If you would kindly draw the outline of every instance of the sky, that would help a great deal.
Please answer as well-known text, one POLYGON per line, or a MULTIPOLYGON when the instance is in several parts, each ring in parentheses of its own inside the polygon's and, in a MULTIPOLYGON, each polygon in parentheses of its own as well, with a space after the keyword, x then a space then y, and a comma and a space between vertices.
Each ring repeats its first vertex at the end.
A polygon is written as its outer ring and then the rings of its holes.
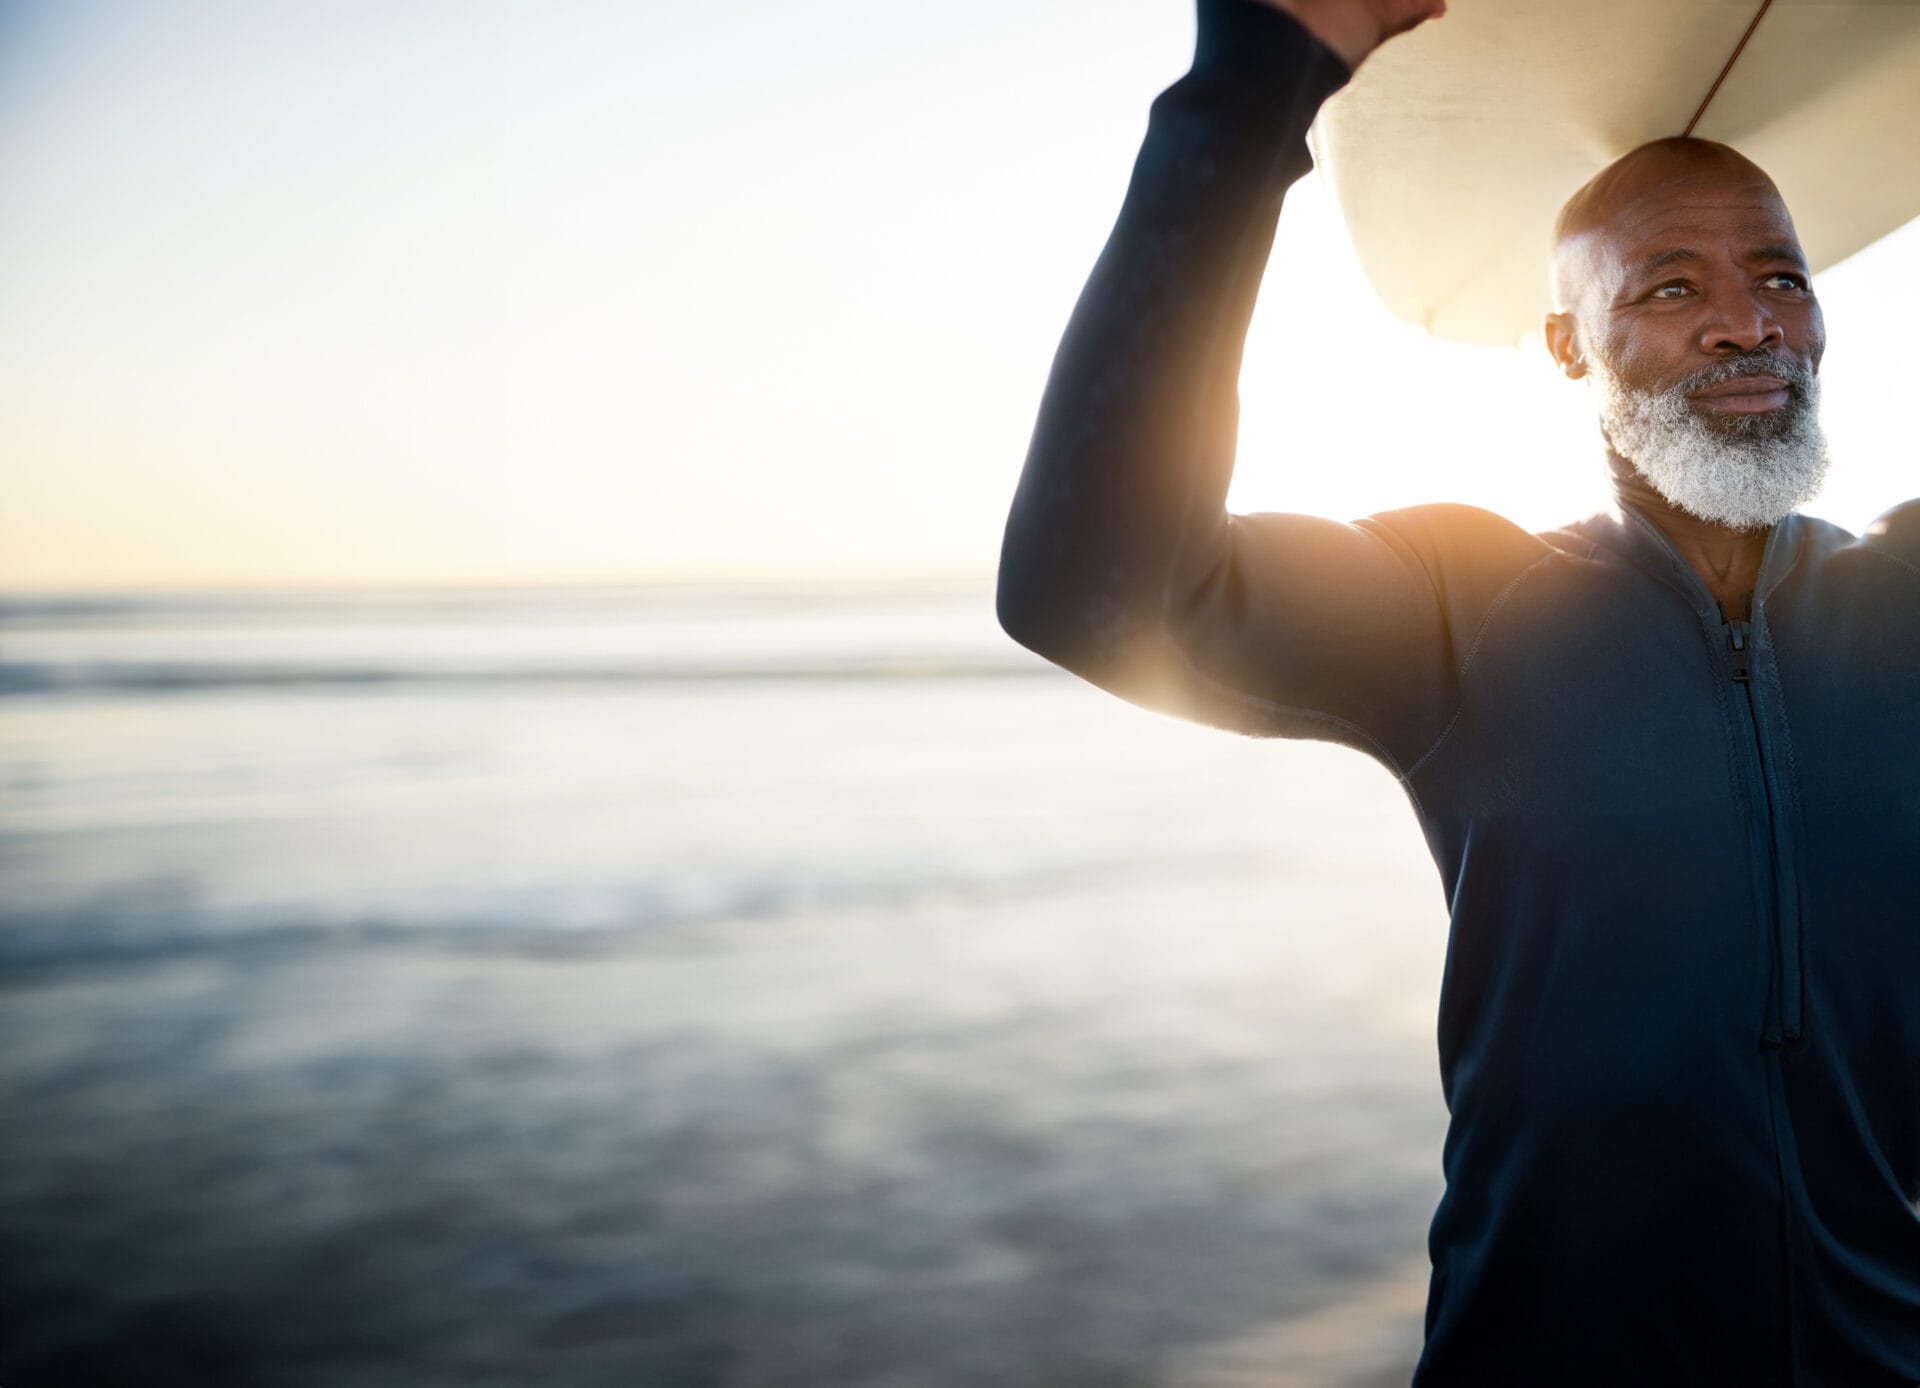
MULTIPOLYGON (((0 589, 617 581, 688 577, 990 572, 1054 346, 1118 208, 1153 96, 1185 69, 1193 28, 1189 0, 981 0, 959 7, 844 0, 330 0, 0 0, 0 589)), ((1245 360, 1240 461, 1230 506, 1350 517, 1424 501, 1468 501, 1542 528, 1591 510, 1605 494, 1586 389, 1559 379, 1539 351, 1455 347, 1395 322, 1367 290, 1329 200, 1311 175, 1290 194, 1245 360)), ((1906 329, 1920 311, 1915 223, 1817 279, 1829 326, 1825 413, 1838 460, 1828 490, 1807 509, 1853 528, 1919 491, 1904 425, 1906 329)))

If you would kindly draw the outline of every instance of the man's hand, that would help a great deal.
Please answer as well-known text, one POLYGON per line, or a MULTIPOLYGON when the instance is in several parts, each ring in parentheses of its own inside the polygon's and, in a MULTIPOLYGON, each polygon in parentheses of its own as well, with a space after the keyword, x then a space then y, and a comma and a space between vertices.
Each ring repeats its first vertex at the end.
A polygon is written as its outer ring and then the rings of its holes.
POLYGON ((1350 70, 1356 69, 1369 54, 1387 40, 1445 13, 1445 0, 1255 0, 1289 14, 1344 61, 1350 70))

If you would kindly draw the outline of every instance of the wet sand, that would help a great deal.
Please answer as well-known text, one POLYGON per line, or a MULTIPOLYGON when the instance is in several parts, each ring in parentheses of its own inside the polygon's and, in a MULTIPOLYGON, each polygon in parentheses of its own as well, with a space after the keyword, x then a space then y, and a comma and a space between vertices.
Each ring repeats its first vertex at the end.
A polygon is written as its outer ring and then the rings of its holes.
POLYGON ((0 976, 0 1199, 8 1388, 48 1385, 842 1385, 1404 1385, 1417 1354, 1443 1117, 1430 1049, 1440 939, 1432 888, 1417 872, 1376 873, 1353 916, 1334 890, 1353 866, 1285 861, 1194 863, 1190 877, 1063 883, 1050 895, 967 893, 910 906, 483 947, 342 938, 182 949, 163 959, 15 968, 0 976))

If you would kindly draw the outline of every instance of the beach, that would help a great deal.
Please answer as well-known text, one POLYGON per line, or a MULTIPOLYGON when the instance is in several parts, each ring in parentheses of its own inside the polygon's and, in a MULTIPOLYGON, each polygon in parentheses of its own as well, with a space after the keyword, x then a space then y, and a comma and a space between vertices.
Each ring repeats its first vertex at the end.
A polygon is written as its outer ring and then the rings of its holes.
POLYGON ((1137 711, 1037 662, 1000 636, 978 584, 13 600, 0 608, 0 1011, 0 1382, 28 1384, 1137 1385, 1404 1385, 1418 1352, 1444 1117, 1432 1044, 1445 905, 1405 796, 1378 765, 1331 745, 1254 741, 1137 711))

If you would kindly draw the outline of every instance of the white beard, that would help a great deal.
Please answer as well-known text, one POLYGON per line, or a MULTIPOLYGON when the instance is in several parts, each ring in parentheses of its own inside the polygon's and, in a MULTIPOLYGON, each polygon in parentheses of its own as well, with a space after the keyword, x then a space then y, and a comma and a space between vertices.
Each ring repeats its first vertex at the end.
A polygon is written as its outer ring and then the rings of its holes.
POLYGON ((1755 370, 1752 365, 1733 360, 1707 369, 1659 394, 1631 388, 1602 363, 1591 364, 1588 376, 1596 388, 1601 424, 1609 442, 1678 510, 1735 529, 1768 528, 1817 494, 1831 465, 1828 445, 1818 419, 1818 380, 1810 371, 1771 362, 1758 369, 1788 379, 1792 395, 1789 404, 1773 414, 1730 417, 1718 429, 1689 405, 1688 392, 1755 370))

